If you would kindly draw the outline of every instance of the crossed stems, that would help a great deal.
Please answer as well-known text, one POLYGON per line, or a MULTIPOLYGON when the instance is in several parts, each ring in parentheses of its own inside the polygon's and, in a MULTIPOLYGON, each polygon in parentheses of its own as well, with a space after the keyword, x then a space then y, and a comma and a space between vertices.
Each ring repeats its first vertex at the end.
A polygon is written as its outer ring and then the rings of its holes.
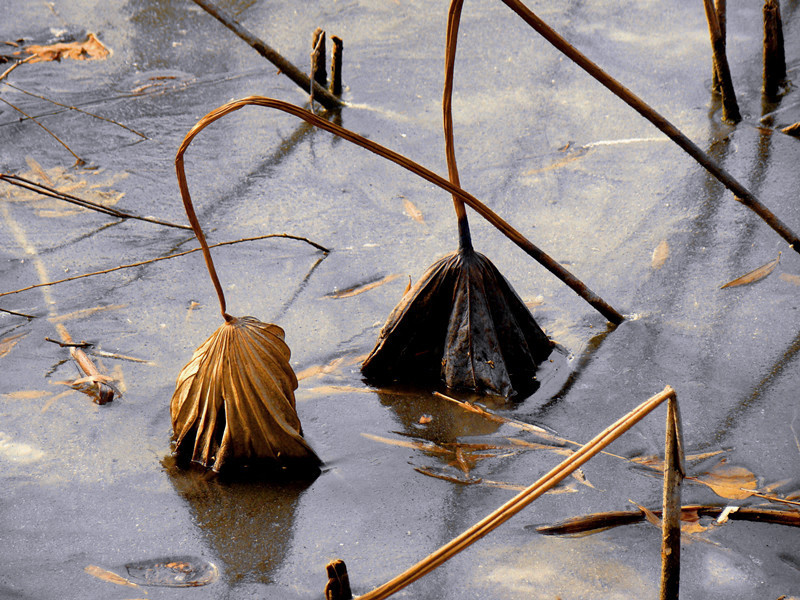
POLYGON ((210 112, 198 121, 186 135, 177 152, 175 162, 179 186, 185 209, 191 225, 201 245, 207 267, 219 299, 222 316, 228 321, 234 318, 226 312, 225 297, 214 266, 210 251, 192 204, 184 167, 184 153, 193 140, 204 128, 226 115, 249 105, 255 105, 279 110, 299 118, 314 126, 327 131, 393 162, 452 194, 455 198, 468 205, 530 256, 536 260, 568 286, 612 323, 618 324, 625 320, 623 316, 593 292, 575 276, 530 241, 497 214, 468 192, 408 158, 364 137, 324 119, 302 108, 280 100, 261 96, 251 96, 231 101, 210 112))

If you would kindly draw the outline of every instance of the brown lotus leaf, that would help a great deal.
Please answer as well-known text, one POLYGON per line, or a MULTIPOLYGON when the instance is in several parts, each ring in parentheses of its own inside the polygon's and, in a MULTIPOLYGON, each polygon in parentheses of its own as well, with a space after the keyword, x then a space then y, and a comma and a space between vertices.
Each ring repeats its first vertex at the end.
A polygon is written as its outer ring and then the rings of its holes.
POLYGON ((93 33, 88 33, 86 39, 81 42, 77 42, 56 43, 48 45, 31 45, 24 48, 15 54, 27 54, 36 56, 28 62, 58 61, 63 58, 79 60, 83 60, 106 59, 111 53, 93 33))
POLYGON ((374 348, 362 365, 362 372, 369 383, 382 384, 397 382, 425 384, 441 381, 450 388, 470 390, 507 397, 533 392, 538 385, 535 376, 538 366, 551 352, 553 345, 517 294, 488 258, 472 250, 463 248, 444 257, 432 265, 389 315, 374 348))
POLYGON ((171 411, 176 453, 179 458, 187 459, 218 471, 223 468, 257 463, 276 466, 303 465, 315 468, 322 462, 304 439, 295 406, 294 391, 297 387, 297 380, 289 363, 290 351, 284 340, 284 331, 276 325, 264 323, 252 317, 230 318, 194 352, 191 360, 179 374, 175 391, 171 401, 171 411))
POLYGON ((756 476, 746 468, 728 464, 722 461, 705 474, 699 476, 695 479, 712 489, 718 496, 729 499, 744 499, 753 495, 751 491, 745 491, 755 489, 757 485, 756 476))

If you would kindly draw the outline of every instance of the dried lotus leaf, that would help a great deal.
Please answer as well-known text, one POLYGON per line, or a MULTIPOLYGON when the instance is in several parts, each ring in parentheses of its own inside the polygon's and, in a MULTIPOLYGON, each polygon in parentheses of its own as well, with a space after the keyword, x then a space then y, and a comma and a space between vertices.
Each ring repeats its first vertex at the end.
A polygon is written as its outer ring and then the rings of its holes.
POLYGON ((368 381, 380 384, 393 381, 417 383, 441 381, 450 388, 474 390, 507 397, 534 391, 538 384, 534 377, 539 365, 552 351, 553 345, 517 294, 488 258, 475 251, 461 249, 435 262, 394 309, 382 329, 375 347, 362 365, 362 372, 368 381))
POLYGON ((301 426, 295 407, 294 391, 297 387, 297 380, 289 363, 290 351, 284 340, 284 331, 276 325, 264 323, 252 317, 235 318, 231 317, 201 345, 179 375, 171 404, 171 413, 177 456, 219 471, 227 466, 262 463, 284 466, 289 463, 316 467, 322 462, 303 438, 301 426))

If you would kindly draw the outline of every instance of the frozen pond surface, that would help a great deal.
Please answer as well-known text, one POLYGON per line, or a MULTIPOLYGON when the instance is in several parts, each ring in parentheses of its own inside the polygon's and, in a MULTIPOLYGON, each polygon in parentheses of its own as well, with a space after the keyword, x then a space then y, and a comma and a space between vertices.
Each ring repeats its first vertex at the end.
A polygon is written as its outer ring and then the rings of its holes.
MULTIPOLYGON (((187 152, 187 173, 200 218, 212 243, 285 231, 333 249, 327 256, 301 241, 272 239, 224 247, 213 251, 232 315, 251 314, 284 327, 300 383, 296 401, 306 438, 326 463, 314 482, 226 483, 169 468, 170 402, 176 376, 195 348, 222 323, 200 253, 0 298, 0 308, 36 317, 0 314, 0 598, 165 599, 321 598, 329 559, 345 559, 356 595, 387 581, 513 497, 509 486, 527 486, 564 458, 554 451, 505 449, 470 453, 472 486, 424 476, 415 467, 464 478, 456 456, 414 448, 410 442, 511 444, 534 439, 511 427, 492 424, 424 391, 371 389, 361 381, 359 364, 407 284, 456 245, 456 227, 449 195, 387 162, 278 112, 248 106, 203 132, 187 152), (125 587, 85 573, 90 564, 127 576, 126 563, 194 555, 218 565, 220 580, 201 588, 125 587), (61 383, 79 376, 67 350, 45 341, 63 325, 75 340, 94 342, 94 357, 115 380, 123 396, 102 407, 61 383), (332 292, 398 275, 365 293, 336 299, 332 292)), ((688 463, 691 476, 707 472, 720 461, 754 472, 759 491, 785 496, 800 488, 798 431, 800 259, 773 231, 654 128, 550 47, 501 3, 482 0, 464 6, 454 96, 455 139, 462 184, 629 318, 616 328, 472 212, 474 245, 495 263, 565 353, 543 368, 539 391, 523 401, 489 404, 502 415, 538 424, 581 443, 669 383, 678 392, 688 454, 708 456, 688 463), (781 263, 769 277, 750 285, 720 290, 721 285, 778 257, 781 263)), ((198 118, 230 99, 259 93, 303 105, 306 97, 253 50, 188 0, 37 3, 9 0, 0 23, 0 40, 47 40, 61 31, 94 32, 113 53, 107 60, 21 64, 0 86, 0 97, 39 119, 88 164, 83 167, 37 125, 0 103, 0 168, 130 212, 185 224, 172 161, 180 141, 198 118), (118 121, 148 137, 22 93, 17 87, 118 121)), ((800 141, 776 130, 799 121, 800 16, 795 0, 782 2, 790 88, 776 104, 761 101, 761 7, 732 5, 728 19, 729 58, 744 120, 735 127, 723 123, 710 94, 710 49, 700 2, 570 2, 528 5, 577 47, 676 124, 796 231, 800 230, 800 141)), ((398 596, 417 599, 654 598, 658 595, 660 532, 647 522, 576 538, 541 536, 534 527, 586 513, 660 506, 659 477, 620 458, 599 455, 583 468, 586 483, 573 480, 398 596)), ((440 109, 447 2, 303 2, 220 1, 220 5, 303 69, 312 32, 318 26, 344 39, 345 126, 446 175, 440 109)), ((192 234, 135 220, 121 222, 0 183, 0 292, 158 257, 197 246, 192 234)), ((690 600, 800 597, 799 532, 791 527, 736 521, 683 537, 682 597, 690 600)), ((609 449, 626 458, 663 453, 665 409, 659 409, 609 449)), ((760 499, 729 500, 690 480, 684 487, 684 503, 757 505, 760 499)))

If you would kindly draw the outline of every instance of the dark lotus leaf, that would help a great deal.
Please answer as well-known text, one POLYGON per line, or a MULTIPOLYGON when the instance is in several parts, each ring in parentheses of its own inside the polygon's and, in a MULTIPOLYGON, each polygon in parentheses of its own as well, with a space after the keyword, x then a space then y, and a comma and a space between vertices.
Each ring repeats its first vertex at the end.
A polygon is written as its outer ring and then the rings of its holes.
POLYGON ((223 467, 262 463, 266 465, 319 465, 321 461, 303 438, 301 426, 295 407, 294 391, 297 387, 297 380, 289 363, 290 351, 284 340, 284 331, 276 325, 264 323, 251 316, 228 320, 198 349, 179 375, 171 403, 171 413, 177 456, 219 471, 223 467))
POLYGON ((533 391, 537 386, 535 375, 539 364, 549 356, 553 346, 520 298, 498 270, 485 256, 472 250, 463 249, 446 256, 432 265, 395 308, 382 329, 375 347, 362 365, 362 372, 368 381, 379 385, 392 382, 429 383, 441 380, 450 388, 466 389, 508 397, 533 391))

